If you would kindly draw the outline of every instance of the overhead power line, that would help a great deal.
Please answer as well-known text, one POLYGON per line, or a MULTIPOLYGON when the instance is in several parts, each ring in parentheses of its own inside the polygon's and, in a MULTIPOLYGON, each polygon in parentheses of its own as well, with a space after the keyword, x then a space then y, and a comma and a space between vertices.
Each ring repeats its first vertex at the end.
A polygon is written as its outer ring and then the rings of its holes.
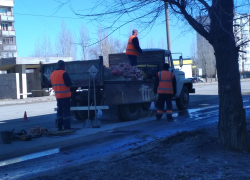
POLYGON ((77 18, 71 17, 67 17, 53 16, 44 15, 30 14, 16 13, 13 14, 16 15, 21 15, 30 16, 39 17, 54 18, 58 18, 63 19, 61 18, 66 19, 79 19, 77 20, 82 19, 84 18, 77 18))

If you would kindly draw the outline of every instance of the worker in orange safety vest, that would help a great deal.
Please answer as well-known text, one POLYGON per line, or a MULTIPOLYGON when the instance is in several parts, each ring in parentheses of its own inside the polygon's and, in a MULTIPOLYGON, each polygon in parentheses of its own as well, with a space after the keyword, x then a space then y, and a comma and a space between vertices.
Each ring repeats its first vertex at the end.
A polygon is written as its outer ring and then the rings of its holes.
POLYGON ((140 49, 139 41, 137 36, 138 34, 138 30, 134 29, 132 32, 132 34, 129 39, 128 42, 126 50, 126 53, 128 56, 130 63, 131 66, 137 66, 137 57, 139 53, 143 53, 141 47, 140 49))
POLYGON ((56 71, 55 69, 52 73, 50 77, 51 83, 55 93, 55 96, 57 100, 57 116, 56 123, 57 121, 58 130, 66 129, 71 129, 70 114, 70 104, 71 94, 70 87, 73 84, 68 74, 65 70, 65 63, 63 60, 59 60, 58 63, 58 67, 56 71))
POLYGON ((169 67, 169 64, 165 63, 167 64, 164 64, 164 70, 158 72, 158 76, 156 76, 155 81, 154 94, 158 93, 157 108, 157 112, 156 116, 157 120, 160 120, 164 111, 164 106, 166 101, 167 109, 166 111, 167 115, 167 120, 169 121, 173 121, 172 112, 172 98, 176 93, 176 79, 174 73, 168 71, 169 67))

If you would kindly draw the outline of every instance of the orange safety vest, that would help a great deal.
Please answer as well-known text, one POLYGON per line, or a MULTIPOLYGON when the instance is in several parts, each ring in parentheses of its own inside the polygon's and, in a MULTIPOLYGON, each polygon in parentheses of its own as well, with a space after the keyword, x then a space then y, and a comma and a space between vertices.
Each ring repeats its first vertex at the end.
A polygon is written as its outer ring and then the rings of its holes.
POLYGON ((131 55, 138 56, 138 54, 139 54, 134 45, 132 41, 132 39, 136 37, 137 36, 131 35, 128 41, 127 48, 126 49, 126 53, 127 55, 131 55))
POLYGON ((51 75, 51 78, 50 76, 52 86, 55 92, 55 95, 57 99, 62 98, 66 98, 71 97, 71 94, 70 87, 66 86, 63 78, 63 74, 67 71, 61 70, 54 70, 51 75))
POLYGON ((157 93, 162 94, 173 94, 173 89, 172 80, 174 77, 174 73, 164 70, 159 72, 158 71, 159 83, 157 90, 157 93))

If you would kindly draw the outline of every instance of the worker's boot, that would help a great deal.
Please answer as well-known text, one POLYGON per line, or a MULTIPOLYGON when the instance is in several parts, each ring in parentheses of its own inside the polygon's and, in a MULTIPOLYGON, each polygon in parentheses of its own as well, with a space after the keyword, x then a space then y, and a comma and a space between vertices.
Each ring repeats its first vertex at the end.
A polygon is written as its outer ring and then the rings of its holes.
POLYGON ((70 117, 66 118, 64 118, 63 121, 64 129, 71 129, 71 126, 70 117))
POLYGON ((58 125, 58 131, 61 131, 62 129, 62 125, 58 125))
POLYGON ((63 124, 63 122, 62 117, 60 120, 59 118, 57 123, 58 127, 58 131, 62 130, 63 124))

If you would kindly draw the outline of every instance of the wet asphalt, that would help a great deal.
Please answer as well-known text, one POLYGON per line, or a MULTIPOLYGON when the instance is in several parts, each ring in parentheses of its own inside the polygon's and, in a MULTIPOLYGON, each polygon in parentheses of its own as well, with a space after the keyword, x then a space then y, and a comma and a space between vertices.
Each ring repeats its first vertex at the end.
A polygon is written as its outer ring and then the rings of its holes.
MULTIPOLYGON (((154 111, 147 111, 142 114, 142 118, 147 119, 146 121, 133 125, 129 125, 125 127, 120 127, 90 135, 85 138, 81 142, 72 144, 68 146, 59 147, 10 159, 0 162, 0 179, 26 179, 29 177, 36 176, 45 172, 47 173, 56 171, 68 166, 76 166, 84 162, 88 162, 102 159, 113 154, 122 154, 125 150, 133 149, 152 141, 170 136, 178 132, 185 131, 191 131, 202 128, 206 126, 212 126, 217 125, 218 117, 218 95, 196 95, 190 95, 190 109, 183 111, 178 111, 175 105, 173 108, 173 115, 175 119, 173 122, 169 122, 164 119, 158 121, 154 119, 154 111)), ((250 97, 247 95, 243 95, 243 102, 247 117, 250 117, 250 97)))

